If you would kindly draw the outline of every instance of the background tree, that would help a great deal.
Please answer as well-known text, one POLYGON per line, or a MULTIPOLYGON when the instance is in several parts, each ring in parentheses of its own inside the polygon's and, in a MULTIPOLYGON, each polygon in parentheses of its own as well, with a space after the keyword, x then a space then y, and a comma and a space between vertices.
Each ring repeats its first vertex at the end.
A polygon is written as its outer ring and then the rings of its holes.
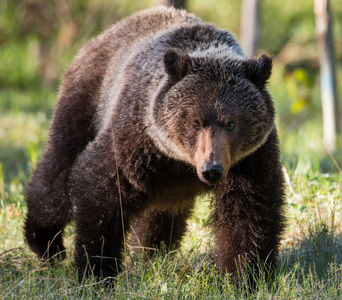
POLYGON ((161 5, 172 6, 176 8, 186 8, 186 0, 159 0, 159 2, 161 5))
POLYGON ((240 37, 241 43, 246 55, 249 57, 255 56, 257 50, 258 44, 259 22, 260 4, 260 0, 244 0, 242 4, 241 19, 241 24, 240 37))
POLYGON ((320 68, 321 90, 321 96, 323 115, 323 131, 324 137, 323 137, 326 148, 330 151, 334 151, 336 147, 336 137, 338 129, 338 101, 336 83, 335 58, 331 24, 332 22, 332 18, 330 10, 330 0, 314 0, 314 11, 316 19, 316 35, 319 46, 320 58, 320 68))

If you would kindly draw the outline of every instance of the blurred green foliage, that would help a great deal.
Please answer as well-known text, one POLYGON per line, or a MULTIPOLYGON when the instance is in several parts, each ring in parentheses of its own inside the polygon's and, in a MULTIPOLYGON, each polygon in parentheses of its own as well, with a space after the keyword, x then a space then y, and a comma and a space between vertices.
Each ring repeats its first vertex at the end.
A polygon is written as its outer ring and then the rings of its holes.
POLYGON ((285 82, 288 93, 292 101, 291 110, 292 113, 296 114, 300 113, 308 108, 310 104, 310 92, 312 88, 313 84, 312 80, 309 76, 307 70, 300 68, 296 68, 293 72, 289 73, 285 76, 285 82))

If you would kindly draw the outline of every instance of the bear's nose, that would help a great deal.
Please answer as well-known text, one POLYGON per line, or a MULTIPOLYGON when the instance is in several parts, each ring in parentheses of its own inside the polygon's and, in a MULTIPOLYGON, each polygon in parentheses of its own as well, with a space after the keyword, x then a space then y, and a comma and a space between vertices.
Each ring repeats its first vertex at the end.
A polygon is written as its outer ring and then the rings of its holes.
POLYGON ((217 183, 222 177, 223 173, 223 167, 221 164, 205 163, 201 168, 201 170, 203 178, 211 184, 217 183))

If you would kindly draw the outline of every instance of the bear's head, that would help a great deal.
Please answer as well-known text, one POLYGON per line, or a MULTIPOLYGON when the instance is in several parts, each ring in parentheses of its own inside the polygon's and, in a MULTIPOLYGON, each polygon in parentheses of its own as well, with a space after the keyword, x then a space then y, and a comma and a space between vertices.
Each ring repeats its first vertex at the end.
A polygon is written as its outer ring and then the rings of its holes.
POLYGON ((200 179, 207 184, 214 184, 226 177, 230 167, 253 152, 265 142, 274 125, 274 109, 272 100, 266 89, 266 83, 270 76, 272 67, 272 59, 265 55, 257 59, 236 59, 221 57, 217 58, 205 57, 194 57, 170 48, 164 55, 164 65, 167 75, 167 79, 154 104, 152 117, 159 132, 159 142, 163 151, 173 158, 182 160, 194 166, 200 179))

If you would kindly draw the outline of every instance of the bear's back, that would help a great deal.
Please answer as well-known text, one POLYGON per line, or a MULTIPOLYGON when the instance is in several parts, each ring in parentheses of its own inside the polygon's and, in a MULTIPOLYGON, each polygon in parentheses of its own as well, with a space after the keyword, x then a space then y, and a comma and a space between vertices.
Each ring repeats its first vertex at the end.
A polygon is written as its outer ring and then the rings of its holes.
POLYGON ((182 26, 182 24, 190 24, 201 23, 202 21, 193 15, 184 11, 162 7, 153 8, 139 12, 117 23, 92 40, 79 51, 73 62, 65 74, 61 88, 59 98, 59 102, 64 102, 63 94, 74 93, 76 98, 78 94, 89 95, 92 99, 93 105, 97 107, 100 94, 100 89, 109 82, 114 82, 116 76, 122 68, 130 55, 139 49, 143 45, 153 40, 157 34, 173 27, 182 26))
POLYGON ((145 44, 155 39, 156 35, 160 34, 164 31, 187 24, 201 23, 202 21, 193 15, 181 10, 177 10, 173 8, 159 7, 139 12, 127 18, 116 24, 107 30, 101 35, 97 39, 110 41, 112 48, 112 57, 116 56, 121 59, 121 62, 125 60, 125 57, 138 50, 141 44, 145 44))

